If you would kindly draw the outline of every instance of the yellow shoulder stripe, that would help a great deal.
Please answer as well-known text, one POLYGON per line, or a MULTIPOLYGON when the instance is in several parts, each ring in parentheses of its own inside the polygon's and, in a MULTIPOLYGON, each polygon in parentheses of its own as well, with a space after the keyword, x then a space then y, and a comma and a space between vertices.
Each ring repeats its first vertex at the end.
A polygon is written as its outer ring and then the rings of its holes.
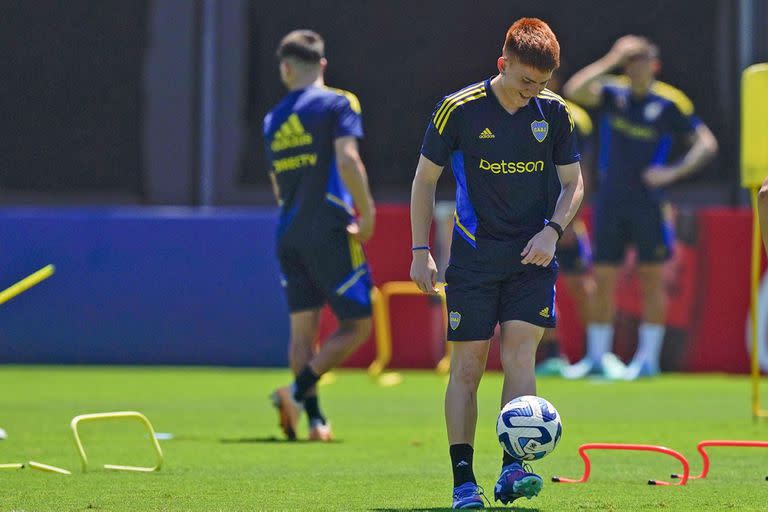
POLYGON ((439 124, 436 124, 439 133, 442 134, 445 127, 451 114, 455 109, 464 104, 477 99, 487 96, 486 92, 487 91, 483 90, 454 103, 445 113, 444 117, 439 124))
POLYGON ((358 97, 352 92, 341 89, 325 86, 325 88, 343 96, 349 101, 350 107, 354 113, 361 114, 361 106, 358 97))
POLYGON ((580 135, 587 136, 593 132, 593 124, 590 116, 583 108, 567 100, 566 101, 567 106, 572 116, 580 135))
POLYGON ((555 93, 550 90, 545 88, 539 93, 538 97, 555 100, 562 104, 567 106, 565 100, 559 95, 555 93))
POLYGON ((651 87, 652 92, 674 103, 683 114, 688 116, 694 113, 694 106, 690 99, 680 90, 675 87, 660 81, 655 81, 651 87))
POLYGON ((442 129, 438 128, 447 120, 448 113, 458 106, 457 103, 465 99, 480 93, 484 96, 485 94, 485 88, 484 83, 480 83, 468 87, 446 97, 441 105, 436 112, 433 118, 433 122, 442 134, 442 129))
POLYGON ((543 89, 537 96, 538 98, 552 100, 556 101, 565 107, 565 110, 569 120, 570 130, 572 132, 574 128, 574 119, 570 110, 568 103, 560 96, 547 89, 543 89))

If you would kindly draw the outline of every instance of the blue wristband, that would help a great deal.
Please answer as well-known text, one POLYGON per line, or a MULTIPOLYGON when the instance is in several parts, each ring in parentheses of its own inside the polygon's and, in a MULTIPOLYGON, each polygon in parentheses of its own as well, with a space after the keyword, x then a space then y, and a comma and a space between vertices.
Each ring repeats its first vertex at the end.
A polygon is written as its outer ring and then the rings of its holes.
POLYGON ((430 246, 414 246, 413 248, 412 246, 412 251, 423 250, 430 250, 430 246))

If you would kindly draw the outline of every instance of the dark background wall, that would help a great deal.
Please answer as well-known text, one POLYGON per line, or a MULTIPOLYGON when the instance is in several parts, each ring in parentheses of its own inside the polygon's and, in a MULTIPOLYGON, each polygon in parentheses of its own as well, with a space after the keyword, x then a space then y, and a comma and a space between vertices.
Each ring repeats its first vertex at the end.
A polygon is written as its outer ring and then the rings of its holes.
MULTIPOLYGON (((728 14, 716 0, 690 1, 534 1, 485 0, 481 2, 418 1, 356 2, 331 0, 301 5, 287 4, 277 10, 263 1, 249 4, 250 38, 249 120, 257 133, 262 116, 284 93, 279 81, 273 54, 277 42, 289 29, 311 27, 325 36, 329 63, 327 83, 356 92, 362 101, 366 134, 364 153, 374 187, 401 186, 409 183, 417 160, 421 138, 431 110, 443 95, 495 74, 495 64, 507 27, 520 16, 539 16, 550 24, 560 40, 564 77, 606 53, 617 37, 629 33, 645 35, 660 44, 663 60, 662 79, 684 90, 693 100, 699 112, 723 143, 723 154, 698 180, 723 181, 736 175, 735 158, 736 133, 731 129, 739 112, 727 109, 729 99, 721 96, 735 91, 716 91, 717 51, 727 51, 718 45, 733 46, 727 29, 717 41, 718 21, 728 14)), ((262 164, 245 169, 244 182, 265 183, 262 164)), ((260 144, 254 144, 255 162, 263 162, 260 144)), ((721 72, 733 72, 732 81, 739 80, 735 70, 725 69, 721 72)))
MULTIPOLYGON (((706 198, 726 202, 738 200, 738 90, 741 67, 768 58, 767 9, 765 1, 701 0, 584 0, 496 0, 447 2, 439 0, 345 1, 282 3, 259 0, 101 0, 5 0, 0 3, 0 187, 0 203, 100 203, 197 204, 200 199, 200 133, 205 5, 211 5, 214 70, 214 205, 270 202, 259 130, 264 113, 284 94, 273 55, 279 39, 292 28, 315 28, 326 37, 329 60, 327 83, 356 92, 362 101, 367 135, 362 148, 375 193, 382 199, 406 199, 422 135, 431 109, 442 96, 495 73, 495 64, 508 25, 520 16, 538 16, 549 22, 561 40, 564 77, 605 53, 617 37, 627 33, 643 34, 660 43, 664 67, 660 78, 686 91, 721 142, 721 155, 699 175, 681 185, 682 197, 697 187, 729 191, 706 198), (756 33, 745 34, 739 23, 746 14, 756 33), (752 38, 750 53, 739 46, 744 37, 752 38)), ((451 179, 443 179, 444 192, 452 188, 451 179)))
POLYGON ((146 29, 149 0, 111 1, 87 0, 45 1, 3 0, 0 4, 0 101, 3 106, 0 118, 0 186, 9 189, 63 190, 80 189, 119 190, 136 195, 141 194, 143 166, 140 142, 142 126, 142 95, 141 82, 147 37, 146 29))

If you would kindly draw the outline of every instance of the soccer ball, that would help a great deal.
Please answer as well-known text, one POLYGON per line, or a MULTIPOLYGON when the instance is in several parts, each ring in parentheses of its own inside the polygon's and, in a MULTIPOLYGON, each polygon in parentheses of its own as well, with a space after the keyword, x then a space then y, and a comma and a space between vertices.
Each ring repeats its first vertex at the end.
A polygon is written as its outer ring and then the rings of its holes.
POLYGON ((504 450, 515 459, 528 461, 540 459, 553 451, 561 438, 562 432, 562 425, 559 413, 551 403, 541 397, 528 395, 516 398, 505 405, 498 416, 497 425, 497 433, 499 441, 504 450))

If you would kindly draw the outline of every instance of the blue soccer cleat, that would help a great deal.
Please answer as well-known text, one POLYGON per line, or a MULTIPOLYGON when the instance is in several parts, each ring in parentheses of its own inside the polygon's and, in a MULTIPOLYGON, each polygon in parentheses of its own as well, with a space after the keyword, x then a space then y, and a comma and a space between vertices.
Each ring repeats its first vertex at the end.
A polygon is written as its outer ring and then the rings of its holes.
POLYGON ((467 482, 453 489, 453 500, 452 509, 480 509, 485 508, 483 499, 484 497, 484 492, 478 485, 472 482, 467 482))
POLYGON ((541 477, 536 474, 531 472, 529 466, 524 467, 519 463, 515 462, 503 467, 499 478, 494 489, 494 499, 501 502, 506 505, 518 498, 524 497, 530 499, 539 494, 543 486, 543 481, 541 477))

